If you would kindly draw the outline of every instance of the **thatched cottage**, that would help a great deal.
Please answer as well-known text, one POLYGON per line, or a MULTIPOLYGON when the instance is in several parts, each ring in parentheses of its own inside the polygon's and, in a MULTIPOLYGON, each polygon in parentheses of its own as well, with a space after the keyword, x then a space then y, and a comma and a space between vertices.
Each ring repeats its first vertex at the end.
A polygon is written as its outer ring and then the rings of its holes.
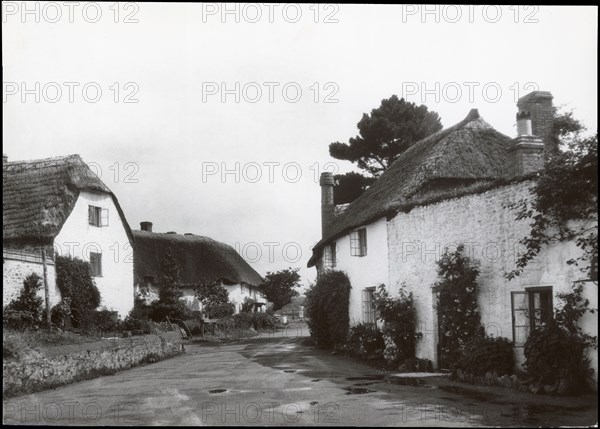
POLYGON ((3 161, 3 305, 7 304, 17 296, 23 285, 23 279, 33 271, 43 276, 42 249, 45 253, 51 307, 60 300, 60 293, 56 286, 54 255, 70 255, 90 262, 93 277, 101 295, 101 305, 124 316, 133 308, 133 265, 131 259, 133 236, 116 196, 84 162, 78 155, 27 161, 8 162, 5 155, 3 161))
MULTIPOLYGON (((401 155, 370 188, 338 214, 333 204, 333 177, 328 172, 321 175, 322 215, 322 239, 315 245, 308 267, 316 266, 318 274, 328 269, 342 270, 348 274, 352 286, 349 307, 351 323, 376 323, 372 292, 382 283, 395 294, 402 283, 413 293, 422 338, 417 342, 416 357, 431 360, 437 367, 440 336, 435 307, 436 301, 437 262, 446 248, 451 250, 463 242, 472 257, 480 262, 478 305, 487 334, 506 337, 513 341, 515 356, 519 364, 523 362, 523 346, 529 331, 545 321, 527 314, 552 314, 558 292, 570 292, 573 282, 583 282, 585 296, 597 308, 597 273, 583 273, 565 262, 581 253, 573 242, 563 242, 543 249, 535 262, 529 264, 521 275, 509 281, 503 274, 515 268, 519 242, 529 231, 528 220, 515 221, 515 213, 505 205, 529 197, 534 173, 543 167, 545 151, 552 150, 552 94, 538 90, 519 99, 517 121, 518 137, 511 138, 497 131, 473 110, 459 123, 419 141, 401 155)), ((588 315, 581 321, 585 331, 597 336, 597 315, 588 315)), ((597 374, 597 351, 592 351, 592 362, 597 374)))
POLYGON ((264 279, 230 246, 207 237, 190 233, 180 234, 173 232, 162 233, 152 232, 152 222, 142 222, 139 230, 132 231, 135 238, 134 254, 135 288, 136 293, 144 291, 150 294, 150 299, 156 299, 158 295, 160 264, 167 252, 171 252, 180 266, 180 286, 185 298, 192 309, 198 311, 202 308, 201 304, 195 297, 194 289, 199 283, 216 281, 226 288, 229 294, 230 302, 235 304, 236 312, 240 311, 245 298, 250 298, 254 300, 258 311, 263 311, 266 301, 260 293, 259 288, 264 279))

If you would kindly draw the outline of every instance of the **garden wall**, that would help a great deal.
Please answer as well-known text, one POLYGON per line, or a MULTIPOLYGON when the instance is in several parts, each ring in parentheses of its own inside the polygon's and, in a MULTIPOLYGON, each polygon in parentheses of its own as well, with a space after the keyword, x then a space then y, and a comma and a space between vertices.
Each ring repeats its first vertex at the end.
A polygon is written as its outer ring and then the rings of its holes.
POLYGON ((158 335, 149 335, 124 338, 107 339, 89 343, 68 345, 52 346, 37 351, 33 350, 20 360, 3 363, 3 394, 8 397, 47 389, 90 378, 114 373, 119 370, 127 369, 140 364, 153 362, 173 356, 181 352, 183 348, 181 334, 177 332, 165 332, 158 335))

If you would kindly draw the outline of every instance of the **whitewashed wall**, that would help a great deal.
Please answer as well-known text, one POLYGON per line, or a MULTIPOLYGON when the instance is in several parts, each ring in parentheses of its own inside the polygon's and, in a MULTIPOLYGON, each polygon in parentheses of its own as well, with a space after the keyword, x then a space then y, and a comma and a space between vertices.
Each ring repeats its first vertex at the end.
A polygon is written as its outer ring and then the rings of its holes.
MULTIPOLYGON (((367 232, 367 256, 351 256, 350 245, 350 234, 346 235, 336 240, 336 257, 337 261, 335 269, 343 271, 348 275, 351 285, 349 312, 350 321, 351 325, 363 322, 362 305, 362 291, 366 288, 388 283, 388 259, 387 228, 385 218, 382 218, 366 226, 367 232)), ((322 265, 322 259, 319 264, 322 265)))
MULTIPOLYGON (((437 322, 433 305, 432 287, 438 279, 436 262, 441 257, 444 247, 454 248, 459 243, 465 243, 470 255, 481 263, 478 281, 481 318, 487 333, 512 339, 511 291, 522 291, 529 286, 553 286, 553 303, 557 304, 556 293, 571 291, 572 282, 587 276, 576 268, 565 263, 580 252, 573 243, 561 243, 544 249, 536 261, 530 263, 523 274, 509 282, 502 274, 515 268, 519 240, 527 235, 529 221, 515 221, 515 212, 504 207, 505 203, 514 202, 528 195, 532 182, 523 182, 514 185, 501 187, 479 194, 466 196, 414 209, 408 213, 401 213, 388 222, 389 270, 390 284, 397 285, 404 281, 413 293, 417 307, 418 320, 424 336, 417 344, 417 356, 437 363, 436 348, 437 322)), ((523 348, 519 347, 514 349, 518 363, 523 362, 523 348)), ((597 290, 594 298, 586 286, 586 293, 591 299, 592 306, 597 308, 597 290)), ((597 315, 593 321, 585 321, 586 329, 593 325, 597 328, 597 315)), ((597 351, 594 360, 597 378, 597 351)))
POLYGON ((102 253, 102 277, 94 277, 102 299, 101 305, 110 310, 118 311, 121 317, 125 317, 133 307, 134 297, 133 262, 133 250, 117 209, 110 195, 103 193, 82 191, 79 196, 74 208, 55 240, 55 251, 64 256, 70 255, 88 261, 90 251, 102 253), (90 226, 88 220, 88 205, 97 206, 108 210, 108 226, 102 227, 90 226))

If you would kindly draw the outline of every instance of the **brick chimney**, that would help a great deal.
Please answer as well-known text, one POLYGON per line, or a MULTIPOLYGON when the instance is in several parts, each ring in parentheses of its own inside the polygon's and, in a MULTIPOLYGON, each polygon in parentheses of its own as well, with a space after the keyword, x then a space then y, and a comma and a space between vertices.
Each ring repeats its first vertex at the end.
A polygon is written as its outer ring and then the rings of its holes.
POLYGON ((531 123, 531 134, 538 137, 543 141, 545 148, 545 155, 547 157, 558 150, 557 144, 552 137, 553 131, 553 97, 551 93, 547 91, 534 91, 520 98, 517 103, 519 113, 526 112, 530 113, 531 123))
POLYGON ((144 221, 140 223, 140 229, 143 231, 152 232, 152 229, 153 223, 148 221, 144 221))
POLYGON ((334 181, 333 174, 329 172, 325 172, 320 175, 321 197, 321 207, 322 229, 322 235, 324 238, 330 227, 334 217, 334 181))
POLYGON ((544 165, 544 157, 545 146, 543 140, 532 134, 532 123, 530 111, 521 111, 516 115, 517 123, 517 136, 513 141, 508 151, 510 163, 512 167, 512 171, 510 173, 511 177, 517 177, 533 173, 542 169, 544 165))

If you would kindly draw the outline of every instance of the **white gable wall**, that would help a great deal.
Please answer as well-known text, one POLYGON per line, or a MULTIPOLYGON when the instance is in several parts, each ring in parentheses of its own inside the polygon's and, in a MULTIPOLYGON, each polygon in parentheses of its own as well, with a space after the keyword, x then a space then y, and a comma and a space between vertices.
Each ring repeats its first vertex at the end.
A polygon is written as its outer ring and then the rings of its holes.
POLYGON ((110 310, 118 311, 121 317, 125 317, 133 307, 133 250, 131 246, 124 226, 111 196, 105 193, 81 191, 74 208, 54 242, 55 251, 64 256, 70 255, 88 261, 90 252, 102 253, 102 277, 93 277, 102 297, 101 305, 110 310), (108 210, 108 226, 98 227, 89 225, 88 216, 88 205, 100 207, 108 210))

